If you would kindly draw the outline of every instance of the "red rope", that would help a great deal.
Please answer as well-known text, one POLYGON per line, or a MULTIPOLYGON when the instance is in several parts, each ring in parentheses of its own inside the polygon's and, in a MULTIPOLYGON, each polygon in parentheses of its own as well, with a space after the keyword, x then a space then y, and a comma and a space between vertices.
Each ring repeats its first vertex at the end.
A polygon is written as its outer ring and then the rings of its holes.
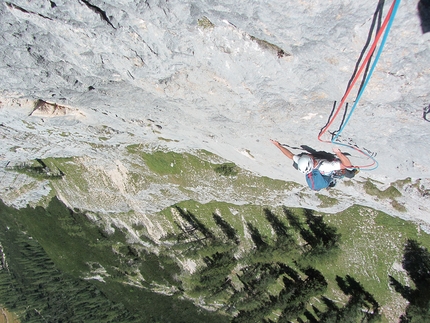
MULTIPOLYGON (((363 70, 375 51, 376 46, 385 30, 390 20, 397 1, 398 0, 394 0, 383 23, 381 27, 378 31, 374 41, 366 57, 360 67, 357 73, 353 79, 351 83, 347 89, 337 109, 327 124, 320 132, 318 136, 318 140, 327 143, 334 142, 320 139, 332 124, 337 117, 347 98, 363 70)), ((336 143, 339 145, 348 147, 353 149, 359 152, 364 155, 373 159, 373 163, 368 165, 358 166, 354 167, 361 168, 365 168, 373 166, 376 162, 376 160, 358 148, 353 146, 341 143, 336 143)))
MULTIPOLYGON (((365 59, 359 69, 357 73, 344 95, 338 107, 329 123, 324 127, 318 136, 318 140, 323 142, 330 143, 330 141, 322 140, 321 138, 322 136, 332 124, 336 118, 340 111, 348 96, 363 70, 364 70, 365 66, 371 57, 375 49, 377 44, 385 29, 390 19, 396 1, 394 1, 383 23, 380 28, 370 49, 365 59)), ((361 151, 353 147, 353 148, 361 152, 361 151)))

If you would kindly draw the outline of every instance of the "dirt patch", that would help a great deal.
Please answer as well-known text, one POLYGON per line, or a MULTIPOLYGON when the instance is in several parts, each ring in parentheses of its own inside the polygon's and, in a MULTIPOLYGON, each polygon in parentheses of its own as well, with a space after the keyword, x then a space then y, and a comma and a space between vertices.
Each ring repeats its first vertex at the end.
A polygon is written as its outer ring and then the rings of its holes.
POLYGON ((18 323, 20 322, 16 315, 8 311, 6 308, 0 307, 0 323, 18 323))
POLYGON ((79 109, 66 107, 66 106, 55 104, 57 103, 50 103, 40 99, 35 102, 33 111, 30 114, 30 116, 48 117, 59 116, 73 115, 77 116, 85 116, 79 109))

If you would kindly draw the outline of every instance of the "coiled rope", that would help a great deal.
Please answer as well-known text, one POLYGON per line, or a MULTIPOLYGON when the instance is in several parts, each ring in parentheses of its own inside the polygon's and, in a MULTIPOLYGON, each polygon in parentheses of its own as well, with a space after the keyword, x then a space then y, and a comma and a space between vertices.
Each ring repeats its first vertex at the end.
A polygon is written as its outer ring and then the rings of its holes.
POLYGON ((396 13, 400 2, 400 0, 394 0, 386 17, 375 37, 374 41, 357 73, 349 85, 339 105, 331 118, 324 128, 320 132, 318 136, 318 140, 323 142, 330 143, 354 149, 374 161, 368 165, 354 166, 358 168, 364 168, 373 167, 369 169, 363 169, 368 171, 376 169, 379 164, 375 158, 368 153, 362 150, 357 147, 335 141, 342 132, 348 123, 353 113, 356 108, 361 97, 373 73, 384 47, 396 13), (327 141, 320 139, 332 124, 337 117, 347 98, 356 82, 374 53, 377 44, 383 33, 383 37, 374 61, 370 70, 364 82, 360 88, 359 92, 353 106, 348 115, 335 135, 330 141, 327 141))

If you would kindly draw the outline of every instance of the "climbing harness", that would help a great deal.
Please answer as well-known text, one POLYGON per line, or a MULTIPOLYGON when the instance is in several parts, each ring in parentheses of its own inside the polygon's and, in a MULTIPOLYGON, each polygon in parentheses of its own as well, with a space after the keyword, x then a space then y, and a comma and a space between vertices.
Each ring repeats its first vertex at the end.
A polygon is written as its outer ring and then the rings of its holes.
POLYGON ((321 130, 318 136, 318 140, 323 142, 330 143, 354 149, 374 161, 368 165, 354 166, 356 167, 368 171, 376 169, 379 165, 376 159, 370 154, 355 146, 338 142, 336 140, 340 135, 348 123, 373 73, 387 39, 390 30, 400 2, 400 0, 394 0, 387 15, 377 33, 371 47, 368 52, 362 64, 353 78, 350 82, 344 95, 339 105, 335 111, 335 104, 332 111, 332 112, 326 125, 321 130), (346 103, 346 107, 342 122, 339 130, 334 133, 330 141, 320 139, 335 120, 342 108, 347 98, 360 75, 363 71, 366 65, 370 63, 371 58, 379 41, 382 35, 383 36, 379 48, 369 72, 365 76, 364 81, 360 87, 357 97, 352 107, 347 116, 346 115, 348 107, 346 103), (369 169, 363 169, 363 168, 373 167, 369 169))

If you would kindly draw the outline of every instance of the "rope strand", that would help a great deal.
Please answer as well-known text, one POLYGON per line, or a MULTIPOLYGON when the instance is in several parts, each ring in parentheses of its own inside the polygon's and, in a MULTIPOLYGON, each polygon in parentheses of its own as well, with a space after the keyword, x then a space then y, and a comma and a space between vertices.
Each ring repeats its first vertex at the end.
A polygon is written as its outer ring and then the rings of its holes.
POLYGON ((355 167, 362 168, 376 166, 370 169, 365 169, 369 171, 376 169, 379 164, 374 157, 360 149, 347 144, 340 143, 335 141, 342 132, 348 123, 373 73, 387 39, 390 30, 396 13, 400 2, 400 0, 394 0, 386 17, 383 23, 376 34, 375 39, 370 49, 358 71, 350 83, 339 105, 334 114, 332 110, 333 117, 320 132, 318 136, 318 140, 323 142, 330 143, 354 149, 360 153, 373 160, 372 164, 355 167), (330 141, 324 140, 321 139, 322 135, 327 131, 337 117, 347 98, 363 70, 367 66, 368 70, 368 64, 375 50, 377 43, 383 34, 383 37, 376 56, 371 68, 367 76, 365 74, 365 80, 360 87, 359 92, 354 104, 344 122, 342 122, 341 126, 330 141))

